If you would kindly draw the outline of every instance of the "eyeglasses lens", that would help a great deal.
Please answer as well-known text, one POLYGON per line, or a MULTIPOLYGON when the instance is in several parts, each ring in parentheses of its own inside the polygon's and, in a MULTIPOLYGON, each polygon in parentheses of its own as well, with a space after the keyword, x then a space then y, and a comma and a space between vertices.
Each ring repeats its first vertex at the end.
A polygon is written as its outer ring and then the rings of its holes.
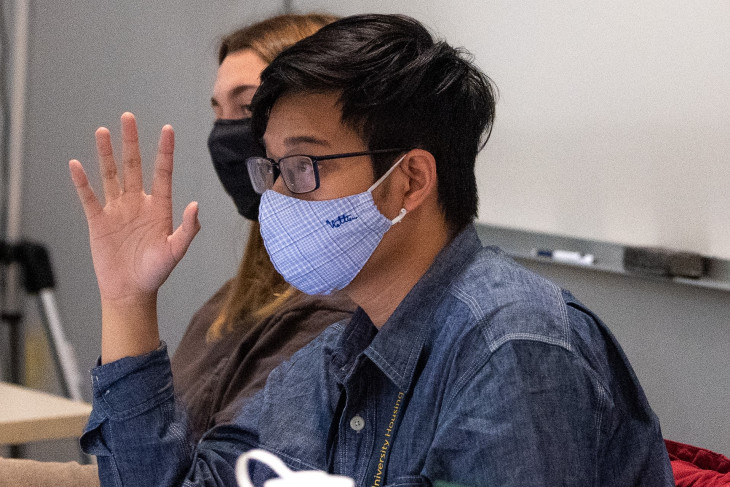
POLYGON ((270 161, 264 158, 258 157, 250 157, 246 162, 249 175, 253 188, 257 193, 261 194, 272 187, 275 180, 274 169, 270 161))
POLYGON ((304 193, 312 191, 316 188, 316 177, 314 168, 314 164, 311 158, 306 156, 292 156, 283 158, 279 162, 279 168, 285 184, 292 193, 304 193))

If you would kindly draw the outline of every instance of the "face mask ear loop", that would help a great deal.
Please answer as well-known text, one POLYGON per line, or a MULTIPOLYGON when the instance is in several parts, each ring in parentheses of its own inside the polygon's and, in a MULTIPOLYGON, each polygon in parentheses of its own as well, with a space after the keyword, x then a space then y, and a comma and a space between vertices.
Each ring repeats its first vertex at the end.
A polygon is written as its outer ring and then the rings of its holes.
POLYGON ((391 219, 391 224, 394 225, 400 222, 405 216, 407 214, 407 210, 404 208, 402 208, 399 213, 399 215, 392 220, 391 219))
POLYGON ((387 178, 395 169, 406 156, 408 154, 406 153, 395 163, 391 166, 392 167, 372 185, 368 188, 367 192, 371 192, 387 178))

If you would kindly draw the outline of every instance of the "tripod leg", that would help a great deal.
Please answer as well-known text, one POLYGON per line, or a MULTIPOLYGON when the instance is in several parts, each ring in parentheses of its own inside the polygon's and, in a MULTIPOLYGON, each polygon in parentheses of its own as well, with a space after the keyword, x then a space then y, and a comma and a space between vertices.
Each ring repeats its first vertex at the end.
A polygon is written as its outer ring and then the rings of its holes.
POLYGON ((21 369, 22 359, 22 345, 23 341, 21 328, 22 320, 22 316, 18 313, 3 313, 2 320, 8 324, 8 352, 9 356, 8 365, 8 379, 11 383, 18 384, 22 384, 22 373, 21 369))
POLYGON ((38 295, 40 310, 54 356, 59 379, 64 395, 74 400, 83 401, 81 390, 81 377, 75 354, 71 344, 66 339, 59 315, 54 293, 51 289, 46 288, 39 291, 38 295))
MULTIPOLYGON (((3 313, 3 319, 9 326, 9 335, 8 339, 9 351, 9 378, 12 383, 17 384, 22 384, 22 357, 23 353, 22 348, 23 341, 21 328, 22 322, 22 317, 20 313, 3 313)), ((9 445, 9 458, 25 458, 23 445, 9 445)))
MULTIPOLYGON (((17 291, 16 281, 19 275, 17 265, 11 263, 3 269, 3 284, 0 288, 1 299, 0 306, 3 310, 1 318, 3 323, 7 325, 8 332, 7 349, 8 357, 7 364, 7 380, 15 384, 23 384, 23 332, 22 328, 23 316, 19 309, 21 309, 20 301, 17 291)), ((9 445, 9 458, 24 458, 24 445, 9 445)), ((4 248, 2 252, 3 254, 8 250, 4 248)))

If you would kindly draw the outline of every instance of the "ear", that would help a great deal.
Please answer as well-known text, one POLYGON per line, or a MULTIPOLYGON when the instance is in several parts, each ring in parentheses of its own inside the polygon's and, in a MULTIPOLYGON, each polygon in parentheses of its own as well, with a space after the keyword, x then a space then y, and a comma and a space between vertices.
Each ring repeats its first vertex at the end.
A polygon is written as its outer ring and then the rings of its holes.
POLYGON ((404 193, 403 207, 410 212, 421 206, 423 202, 432 197, 435 202, 438 198, 437 191, 438 186, 437 181, 437 177, 436 162, 434 156, 428 151, 421 149, 411 149, 407 154, 399 166, 399 170, 406 176, 406 186, 404 193))

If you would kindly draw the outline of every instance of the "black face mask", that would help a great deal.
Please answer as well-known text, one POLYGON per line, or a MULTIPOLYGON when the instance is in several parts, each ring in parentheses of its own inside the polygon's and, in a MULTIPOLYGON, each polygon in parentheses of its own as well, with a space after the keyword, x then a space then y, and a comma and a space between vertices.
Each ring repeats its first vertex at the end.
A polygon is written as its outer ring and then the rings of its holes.
POLYGON ((254 138, 251 128, 251 117, 237 120, 216 120, 208 139, 208 147, 215 170, 226 192, 231 196, 240 214, 250 220, 258 220, 258 210, 261 196, 255 192, 251 184, 245 161, 252 156, 266 156, 265 150, 259 141, 254 138))

